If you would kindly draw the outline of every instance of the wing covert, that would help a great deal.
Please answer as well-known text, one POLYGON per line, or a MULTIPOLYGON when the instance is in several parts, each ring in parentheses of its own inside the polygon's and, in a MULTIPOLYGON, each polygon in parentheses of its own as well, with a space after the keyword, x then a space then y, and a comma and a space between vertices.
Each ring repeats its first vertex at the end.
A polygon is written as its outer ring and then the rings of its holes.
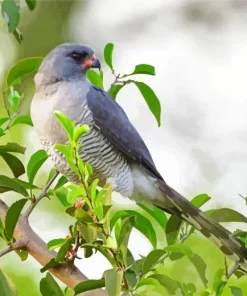
POLYGON ((154 175, 158 178, 163 180, 162 176, 159 173, 156 168, 150 153, 144 142, 139 134, 129 120, 126 114, 119 104, 110 97, 107 93, 100 89, 92 85, 87 95, 87 100, 88 106, 93 115, 94 120, 96 125, 109 141, 123 153, 124 153, 127 158, 132 160, 141 164, 147 169, 154 175))

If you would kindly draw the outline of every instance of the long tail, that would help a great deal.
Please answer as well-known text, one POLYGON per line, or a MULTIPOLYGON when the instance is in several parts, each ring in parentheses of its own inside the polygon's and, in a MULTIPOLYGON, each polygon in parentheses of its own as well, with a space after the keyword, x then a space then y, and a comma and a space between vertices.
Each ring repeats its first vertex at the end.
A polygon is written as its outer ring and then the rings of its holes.
POLYGON ((165 205, 162 209, 174 215, 178 215, 182 219, 186 221, 200 232, 206 237, 216 244, 216 245, 225 255, 229 257, 247 271, 247 249, 242 242, 238 239, 233 237, 231 232, 226 229, 218 223, 205 214, 199 209, 191 203, 185 198, 173 189, 167 185, 164 181, 158 180, 158 184, 159 188, 165 195, 165 205))

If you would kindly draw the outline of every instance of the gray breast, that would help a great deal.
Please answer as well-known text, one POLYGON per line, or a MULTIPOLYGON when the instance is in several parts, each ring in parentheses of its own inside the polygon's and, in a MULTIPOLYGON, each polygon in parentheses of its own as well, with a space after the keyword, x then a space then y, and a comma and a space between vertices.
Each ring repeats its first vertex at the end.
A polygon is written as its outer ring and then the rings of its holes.
MULTIPOLYGON (((82 145, 79 151, 79 154, 83 161, 90 163, 93 168, 94 174, 93 178, 99 178, 101 187, 107 182, 112 182, 114 191, 118 192, 124 196, 131 196, 133 189, 133 180, 131 170, 127 161, 120 151, 117 150, 112 144, 100 131, 94 124, 92 115, 86 104, 85 104, 80 117, 77 120, 77 124, 87 124, 91 127, 89 133, 85 135, 81 138, 81 143, 82 145)), ((51 157, 57 169, 72 182, 77 182, 78 178, 69 167, 65 159, 59 152, 54 150, 52 143, 41 137, 41 142, 44 148, 51 157)))

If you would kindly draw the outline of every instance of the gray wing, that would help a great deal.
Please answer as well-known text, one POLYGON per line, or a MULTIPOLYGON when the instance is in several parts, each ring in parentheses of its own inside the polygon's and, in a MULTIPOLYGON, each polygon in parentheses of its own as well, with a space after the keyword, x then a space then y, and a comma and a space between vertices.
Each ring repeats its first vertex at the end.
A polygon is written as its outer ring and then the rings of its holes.
POLYGON ((144 142, 139 134, 129 120, 126 114, 118 103, 113 100, 107 93, 100 89, 92 85, 87 95, 87 100, 88 106, 93 115, 94 120, 95 124, 109 141, 118 149, 124 154, 126 158, 130 160, 141 164, 147 169, 155 176, 159 179, 163 180, 162 176, 159 173, 156 168, 150 153, 144 142))

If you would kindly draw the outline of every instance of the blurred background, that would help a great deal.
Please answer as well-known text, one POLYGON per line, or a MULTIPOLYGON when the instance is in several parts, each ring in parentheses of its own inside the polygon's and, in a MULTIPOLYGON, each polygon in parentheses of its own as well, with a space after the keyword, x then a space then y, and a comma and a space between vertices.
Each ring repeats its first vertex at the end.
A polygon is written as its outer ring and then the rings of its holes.
MULTIPOLYGON (((66 42, 78 42, 92 47, 97 55, 102 60, 103 49, 106 43, 111 42, 115 44, 114 57, 114 67, 117 73, 130 73, 136 64, 145 63, 154 65, 156 69, 156 76, 138 77, 139 81, 146 81, 154 90, 162 103, 162 122, 159 128, 135 86, 127 86, 119 93, 118 100, 141 135, 149 148, 157 166, 167 183, 189 198, 201 193, 207 193, 213 198, 207 207, 231 207, 246 215, 247 209, 244 202, 238 194, 247 195, 247 122, 246 118, 247 102, 247 85, 246 81, 247 57, 247 1, 229 0, 187 1, 161 0, 150 1, 134 0, 122 1, 118 0, 90 1, 38 1, 36 9, 32 12, 22 6, 20 26, 24 39, 21 45, 9 34, 2 18, 0 16, 0 84, 4 89, 4 81, 7 70, 20 58, 35 56, 44 56, 57 45, 66 42)), ((65 217, 63 208, 56 199, 49 201, 43 201, 31 216, 32 227, 46 242, 55 237, 64 237, 68 231, 69 217, 65 217)), ((42 276, 39 271, 40 267, 31 257, 23 264, 14 253, 0 258, 0 267, 14 280, 21 296, 30 296, 39 295, 38 284, 42 276)), ((208 277, 211 281, 214 271, 223 264, 223 256, 210 244, 198 236, 188 239, 196 252, 202 254, 208 265, 208 277)), ((32 153, 41 148, 38 140, 32 128, 17 126, 2 140, 17 141, 28 147, 24 160, 27 161, 32 153)), ((182 279, 183 282, 197 282, 195 269, 182 259, 172 264, 168 261, 166 268, 174 278, 182 279)), ((78 266, 89 278, 99 278, 109 265, 99 254, 92 258, 79 261, 78 266)), ((136 256, 146 254, 152 247, 139 233, 134 232, 131 237, 130 248, 136 256)), ((33 81, 29 78, 24 81, 22 88, 25 95, 25 101, 22 107, 23 114, 28 113, 33 91, 33 81)), ((47 177, 51 164, 47 163, 39 176, 37 183, 42 184, 47 177)), ((114 80, 109 69, 103 65, 106 87, 114 80)), ((131 202, 115 195, 115 202, 127 207, 131 202)), ((247 295, 246 285, 247 281, 244 277, 237 281, 247 295)), ((4 163, 0 161, 0 174, 10 173, 4 163)), ((13 193, 4 195, 4 201, 10 203, 14 200, 13 193)), ((0 117, 6 114, 0 99, 0 117)), ((226 225, 232 230, 237 229, 239 225, 226 225)), ((224 296, 231 295, 225 288, 224 296)), ((161 235, 160 246, 164 243, 161 235)), ((247 229, 243 224, 240 229, 247 229)))

